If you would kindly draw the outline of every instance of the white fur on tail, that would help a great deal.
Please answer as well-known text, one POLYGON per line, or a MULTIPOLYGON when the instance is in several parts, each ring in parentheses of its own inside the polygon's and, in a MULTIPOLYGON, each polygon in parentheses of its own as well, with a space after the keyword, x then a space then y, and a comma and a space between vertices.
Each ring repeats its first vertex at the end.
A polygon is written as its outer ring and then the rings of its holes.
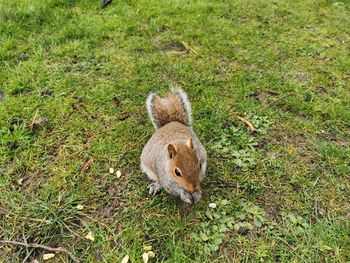
POLYGON ((191 106, 186 93, 181 89, 172 88, 167 98, 161 98, 155 93, 151 92, 148 97, 146 101, 146 105, 150 120, 155 128, 158 129, 163 126, 170 122, 175 121, 179 122, 187 126, 191 126, 192 121, 191 118, 191 106))

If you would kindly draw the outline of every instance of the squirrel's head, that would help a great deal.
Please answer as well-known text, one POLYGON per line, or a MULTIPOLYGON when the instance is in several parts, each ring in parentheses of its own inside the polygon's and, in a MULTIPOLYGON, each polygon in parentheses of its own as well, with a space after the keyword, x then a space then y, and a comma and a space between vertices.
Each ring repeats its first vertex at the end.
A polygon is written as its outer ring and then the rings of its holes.
POLYGON ((192 194, 200 190, 200 173, 201 169, 200 164, 193 146, 192 138, 190 137, 186 143, 170 144, 167 147, 169 160, 168 171, 173 181, 187 191, 192 194))

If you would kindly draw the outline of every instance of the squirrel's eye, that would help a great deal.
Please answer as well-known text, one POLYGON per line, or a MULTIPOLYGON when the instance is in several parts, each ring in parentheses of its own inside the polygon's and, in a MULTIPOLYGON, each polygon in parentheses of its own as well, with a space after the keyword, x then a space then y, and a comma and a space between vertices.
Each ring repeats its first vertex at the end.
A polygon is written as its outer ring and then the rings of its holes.
POLYGON ((175 175, 179 177, 181 177, 181 173, 176 167, 175 171, 175 175))

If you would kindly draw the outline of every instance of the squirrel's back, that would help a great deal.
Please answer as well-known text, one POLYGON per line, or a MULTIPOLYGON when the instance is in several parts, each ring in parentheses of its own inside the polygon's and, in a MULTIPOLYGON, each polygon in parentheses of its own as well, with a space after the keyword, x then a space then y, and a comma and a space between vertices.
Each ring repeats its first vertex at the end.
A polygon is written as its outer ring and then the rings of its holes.
POLYGON ((146 104, 148 113, 151 121, 154 127, 158 129, 167 124, 171 122, 178 122, 190 127, 191 125, 191 107, 186 94, 182 89, 174 89, 173 87, 167 97, 163 98, 159 97, 156 93, 152 93, 148 96, 146 104))

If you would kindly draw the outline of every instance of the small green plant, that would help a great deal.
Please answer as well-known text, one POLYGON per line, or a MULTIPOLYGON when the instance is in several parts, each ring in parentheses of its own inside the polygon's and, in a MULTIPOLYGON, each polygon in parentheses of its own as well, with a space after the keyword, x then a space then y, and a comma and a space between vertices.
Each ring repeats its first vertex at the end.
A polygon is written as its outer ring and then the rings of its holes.
POLYGON ((222 244, 225 236, 225 234, 228 230, 232 229, 234 225, 234 221, 232 217, 227 213, 226 205, 228 204, 228 200, 222 200, 216 204, 212 202, 211 206, 207 210, 204 218, 205 222, 200 223, 200 229, 199 233, 193 233, 192 235, 194 240, 197 242, 203 243, 204 247, 204 254, 211 254, 219 249, 220 244, 222 244))
POLYGON ((288 225, 293 228, 293 231, 298 234, 304 233, 307 228, 309 228, 309 225, 306 220, 302 217, 298 215, 294 215, 293 213, 288 213, 288 215, 286 217, 287 225, 288 225))
POLYGON ((249 117, 249 118, 257 132, 260 134, 266 134, 269 128, 274 122, 267 116, 265 116, 253 115, 249 117))
MULTIPOLYGON (((236 165, 241 168, 246 169, 254 166, 257 153, 256 146, 258 145, 257 138, 252 135, 245 127, 237 127, 232 125, 225 130, 220 139, 213 144, 212 149, 220 155, 225 158, 229 160, 236 165)), ((264 134, 267 132, 268 128, 273 122, 266 116, 252 116, 251 119, 254 126, 259 134, 264 134)))
POLYGON ((248 204, 244 204, 241 212, 236 213, 236 219, 239 219, 238 220, 234 227, 237 231, 241 228, 246 228, 251 231, 253 228, 252 222, 253 223, 255 227, 260 228, 265 225, 267 224, 268 220, 266 219, 266 215, 263 209, 262 209, 256 205, 248 204))
POLYGON ((242 168, 251 167, 255 165, 255 157, 256 153, 253 151, 240 150, 232 152, 232 156, 234 156, 235 157, 234 162, 238 167, 244 167, 242 168))

